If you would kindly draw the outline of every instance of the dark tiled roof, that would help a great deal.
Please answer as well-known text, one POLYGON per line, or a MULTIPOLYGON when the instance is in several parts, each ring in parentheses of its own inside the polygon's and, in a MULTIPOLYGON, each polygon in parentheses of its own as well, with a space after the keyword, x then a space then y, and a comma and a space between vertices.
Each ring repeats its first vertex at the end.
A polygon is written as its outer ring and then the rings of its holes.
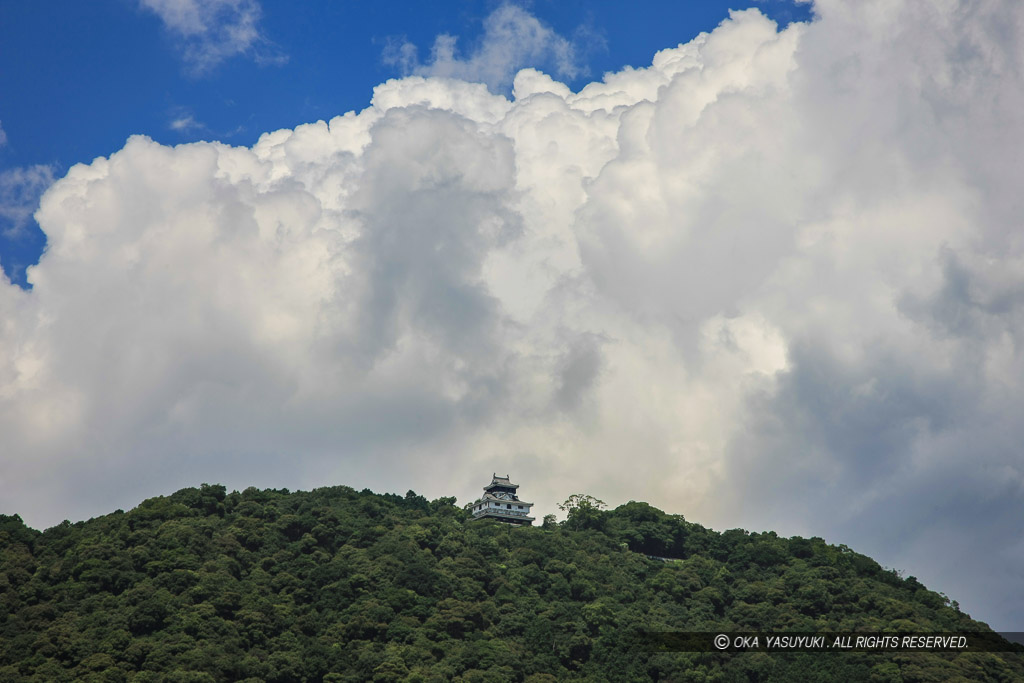
POLYGON ((491 492, 486 492, 477 502, 477 503, 481 502, 494 501, 505 503, 514 503, 522 505, 533 505, 532 503, 528 503, 519 499, 518 496, 513 496, 511 499, 507 498, 501 498, 490 493, 491 492))
POLYGON ((514 489, 517 489, 520 485, 511 483, 509 475, 503 477, 493 474, 492 477, 492 481, 488 486, 482 487, 486 490, 497 486, 506 487, 514 489))
POLYGON ((489 492, 486 492, 478 499, 466 505, 466 507, 471 507, 481 503, 494 502, 509 504, 513 503, 517 505, 531 506, 535 504, 524 501, 515 496, 511 498, 501 498, 494 495, 489 492))

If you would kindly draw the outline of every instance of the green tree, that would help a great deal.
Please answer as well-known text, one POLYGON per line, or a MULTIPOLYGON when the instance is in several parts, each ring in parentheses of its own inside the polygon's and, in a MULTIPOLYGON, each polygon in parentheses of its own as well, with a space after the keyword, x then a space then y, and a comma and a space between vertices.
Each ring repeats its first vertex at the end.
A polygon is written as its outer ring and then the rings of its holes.
POLYGON ((0 517, 0 680, 53 681, 360 681, 747 680, 1024 680, 1023 656, 1013 653, 851 653, 843 657, 822 657, 817 653, 747 653, 725 658, 706 653, 648 653, 630 643, 642 631, 762 629, 767 630, 988 631, 945 598, 839 545, 736 530, 719 533, 635 500, 609 511, 600 500, 579 493, 565 502, 566 522, 543 529, 474 523, 448 497, 426 503, 417 493, 379 495, 342 486, 303 492, 252 489, 228 493, 220 486, 206 485, 143 502, 138 508, 39 532, 26 528, 18 517, 0 517), (679 559, 664 562, 644 555, 679 559))
POLYGON ((565 524, 568 528, 573 530, 592 529, 603 530, 607 524, 602 510, 607 506, 604 502, 587 494, 573 494, 563 503, 559 505, 559 509, 567 513, 567 518, 565 524))

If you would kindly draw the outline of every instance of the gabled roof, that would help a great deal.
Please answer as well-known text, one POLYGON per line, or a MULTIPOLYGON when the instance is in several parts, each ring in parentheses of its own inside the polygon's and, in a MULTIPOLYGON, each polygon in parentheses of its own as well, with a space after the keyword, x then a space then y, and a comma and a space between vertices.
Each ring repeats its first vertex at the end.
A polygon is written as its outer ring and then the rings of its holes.
POLYGON ((487 486, 483 487, 483 490, 487 490, 494 487, 502 487, 516 489, 520 486, 512 483, 511 484, 509 474, 504 477, 500 477, 496 474, 492 474, 492 482, 487 486))
POLYGON ((498 497, 489 492, 485 492, 483 496, 473 504, 490 501, 495 501, 501 503, 515 503, 521 505, 533 506, 533 504, 519 499, 518 496, 513 495, 511 499, 501 498, 498 497))

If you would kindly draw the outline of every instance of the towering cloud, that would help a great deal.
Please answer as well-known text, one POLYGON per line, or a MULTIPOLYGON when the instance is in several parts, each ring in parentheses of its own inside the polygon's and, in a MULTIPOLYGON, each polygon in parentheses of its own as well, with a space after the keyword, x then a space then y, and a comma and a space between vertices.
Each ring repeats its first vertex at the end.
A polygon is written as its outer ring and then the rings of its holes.
POLYGON ((715 31, 655 55, 651 66, 607 75, 577 93, 533 68, 516 73, 510 100, 457 78, 413 76, 379 85, 365 111, 265 135, 251 150, 204 142, 170 148, 137 136, 110 157, 74 168, 45 194, 37 217, 50 242, 27 291, 0 284, 0 501, 38 526, 97 513, 177 486, 218 479, 231 486, 313 486, 339 482, 382 489, 471 497, 482 472, 512 470, 545 508, 580 490, 613 502, 642 499, 706 524, 825 536, 906 569, 997 627, 1019 629, 1024 610, 1019 512, 1024 501, 1023 424, 1024 243, 1020 238, 1019 156, 1013 142, 1024 137, 1024 6, 1015 2, 818 1, 815 21, 781 30, 755 10, 735 13, 715 31))

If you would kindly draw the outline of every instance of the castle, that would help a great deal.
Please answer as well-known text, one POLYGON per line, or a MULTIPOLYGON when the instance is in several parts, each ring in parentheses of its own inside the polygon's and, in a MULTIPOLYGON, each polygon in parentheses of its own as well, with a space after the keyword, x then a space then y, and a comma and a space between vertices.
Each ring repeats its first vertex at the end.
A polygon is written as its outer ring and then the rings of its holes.
POLYGON ((465 507, 472 513, 473 519, 491 518, 503 522, 516 525, 532 525, 534 518, 528 515, 533 504, 525 502, 519 499, 516 493, 519 485, 511 483, 508 475, 502 478, 493 473, 491 483, 484 487, 484 493, 482 497, 465 507))

